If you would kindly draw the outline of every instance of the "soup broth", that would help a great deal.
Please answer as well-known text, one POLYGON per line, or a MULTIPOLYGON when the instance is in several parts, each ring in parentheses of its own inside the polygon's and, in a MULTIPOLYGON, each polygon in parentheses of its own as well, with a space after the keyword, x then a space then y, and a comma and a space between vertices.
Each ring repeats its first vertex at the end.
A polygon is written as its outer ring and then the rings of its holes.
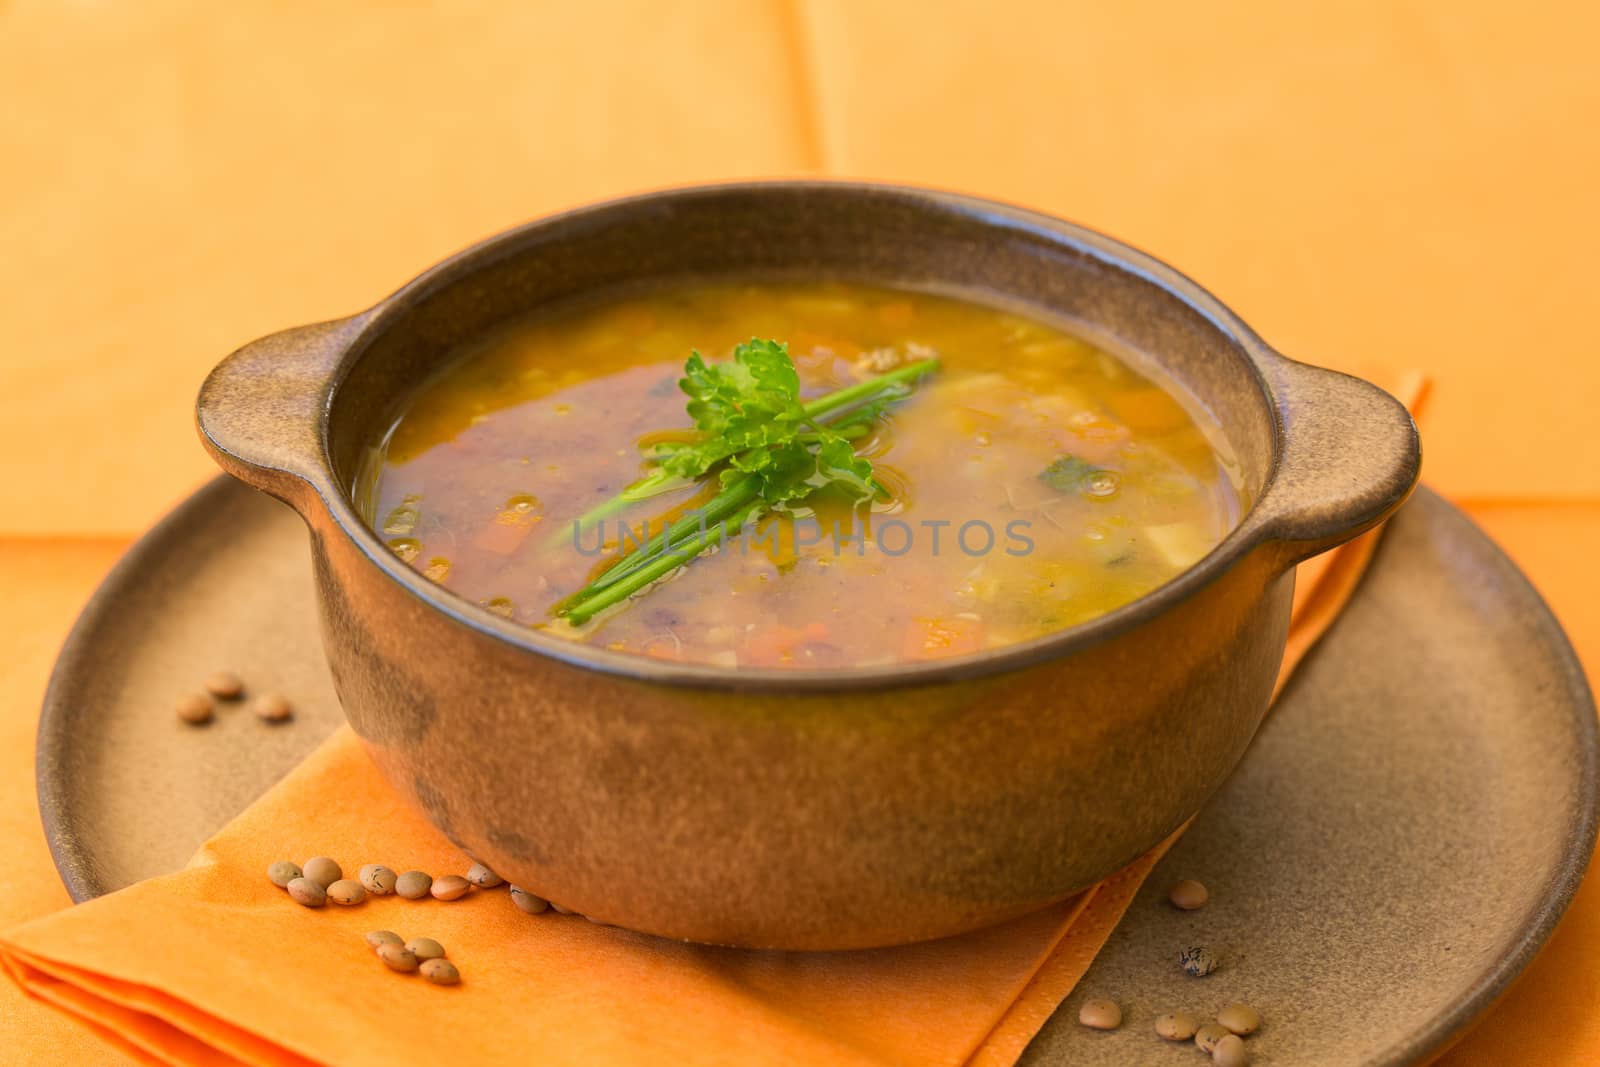
POLYGON ((458 357, 414 397, 364 471, 372 523, 399 557, 443 587, 529 627, 629 653, 723 666, 831 669, 955 656, 1031 639, 1094 618, 1148 593, 1204 557, 1237 522, 1244 501, 1222 438, 1197 405, 1186 405, 1126 363, 1057 325, 958 298, 842 283, 686 284, 538 314, 506 325, 458 357), (864 504, 819 492, 788 511, 768 512, 653 584, 576 626, 557 612, 667 517, 692 513, 722 488, 717 476, 643 500, 591 523, 575 524, 652 469, 648 459, 696 439, 679 382, 691 349, 717 362, 754 336, 785 342, 807 400, 936 356, 940 365, 851 438, 884 492, 864 504))

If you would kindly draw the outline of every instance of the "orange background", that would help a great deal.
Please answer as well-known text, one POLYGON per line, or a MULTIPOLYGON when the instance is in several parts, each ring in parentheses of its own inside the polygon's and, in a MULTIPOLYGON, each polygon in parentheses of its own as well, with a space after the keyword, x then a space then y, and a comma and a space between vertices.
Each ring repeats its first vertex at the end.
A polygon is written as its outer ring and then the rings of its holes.
MULTIPOLYGON (((1592 57, 1600 19, 1593 5, 1432 3, 969 3, 885 0, 701 0, 691 3, 350 3, 328 10, 265 3, 0 3, 0 557, 10 611, 0 625, 0 927, 66 904, 44 846, 32 791, 32 734, 46 672, 70 619, 125 543, 212 473, 193 436, 190 407, 200 377, 230 347, 277 328, 347 313, 368 304, 441 256, 507 225, 572 204, 674 182, 810 173, 915 181, 1018 201, 1085 222, 1155 252, 1207 285, 1289 355, 1376 376, 1414 365, 1433 374, 1425 478, 1469 510, 1526 568, 1564 621, 1591 672, 1600 664, 1600 574, 1584 547, 1600 544, 1600 436, 1588 432, 1600 390, 1592 311, 1600 230, 1600 68, 1592 57)), ((1600 883, 1591 879, 1546 951, 1504 1003, 1446 1059, 1451 1064, 1600 1062, 1600 883)), ((59 1062, 107 1063, 107 1052, 7 987, 0 988, 0 1048, 57 1051, 59 1062)))

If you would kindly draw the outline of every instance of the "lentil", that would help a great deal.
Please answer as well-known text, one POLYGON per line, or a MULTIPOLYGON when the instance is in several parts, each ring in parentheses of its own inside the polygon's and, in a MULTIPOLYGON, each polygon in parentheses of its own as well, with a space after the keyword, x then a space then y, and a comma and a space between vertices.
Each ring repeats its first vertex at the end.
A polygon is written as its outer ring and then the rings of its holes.
POLYGON ((1169 900, 1177 908, 1188 911, 1200 908, 1208 902, 1209 892, 1203 884, 1197 881, 1186 879, 1174 884, 1169 892, 1169 900))
POLYGON ((472 885, 464 877, 457 875, 448 875, 433 881, 431 888, 431 893, 434 898, 443 901, 454 901, 467 894, 472 885))
POLYGON ((1155 1031, 1162 1038, 1169 1041, 1187 1041, 1194 1037, 1199 1027, 1198 1021, 1190 1014, 1183 1012, 1177 1012, 1159 1015, 1155 1021, 1155 1031))
POLYGON ((268 879, 276 886, 280 888, 286 888, 291 881, 303 875, 302 869, 296 864, 290 861, 280 860, 270 865, 267 872, 268 879))
POLYGON ((339 864, 329 857, 317 856, 307 860, 304 865, 304 876, 309 879, 318 883, 324 890, 344 876, 339 864))
POLYGON ((416 971, 420 965, 416 955, 404 946, 390 943, 385 943, 378 946, 377 954, 388 967, 393 970, 407 973, 416 971))
POLYGON ((1216 958, 1207 948, 1200 946, 1193 946, 1180 951, 1178 959, 1179 965, 1186 973, 1194 977, 1204 977, 1214 972, 1219 964, 1216 958))
POLYGON ((444 958, 447 954, 443 946, 435 939, 424 937, 419 937, 407 942, 405 946, 409 950, 421 960, 444 958))
POLYGON ((574 914, 571 910, 551 900, 549 904, 550 909, 561 915, 569 915, 574 914))
POLYGON ((360 882, 352 879, 339 879, 327 887, 327 897, 338 904, 348 906, 358 905, 366 899, 366 890, 360 882))
POLYGON ((1244 1036, 1255 1033, 1261 1025, 1261 1017, 1257 1010, 1245 1003, 1237 1003, 1227 1007, 1217 1014, 1216 1021, 1234 1034, 1244 1036))
POLYGON ((539 914, 549 909, 550 905, 548 901, 541 897, 516 886, 511 886, 509 891, 511 899, 516 907, 528 914, 539 914))
POLYGON ((432 880, 431 876, 421 871, 414 870, 404 872, 398 876, 395 885, 395 892, 403 898, 413 900, 420 899, 427 896, 432 885, 432 880))
POLYGON ((1212 1051, 1212 1061, 1218 1067, 1246 1067, 1250 1059, 1243 1040, 1236 1035, 1229 1034, 1218 1041, 1212 1051))
POLYGON ((386 944, 403 945, 403 939, 397 934, 388 930, 375 930, 364 935, 365 941, 375 950, 386 944))
POLYGON ((460 979, 459 971, 453 963, 443 958, 433 958, 423 962, 420 967, 422 975, 430 982, 440 985, 454 985, 459 983, 460 979))
POLYGON ((201 725, 211 721, 214 711, 213 699, 204 694, 196 693, 185 696, 175 704, 175 712, 180 720, 191 725, 201 725))
POLYGON ((1112 1000, 1101 998, 1086 999, 1080 1007, 1079 1022, 1084 1026, 1099 1030, 1115 1030, 1122 1024, 1122 1013, 1120 1007, 1112 1000))
POLYGON ((368 893, 377 896, 389 895, 394 892, 398 876, 395 871, 380 864, 368 864, 361 867, 357 876, 368 893))
POLYGON ((326 891, 322 885, 308 877, 299 877, 290 881, 286 887, 290 897, 303 906, 315 908, 323 906, 326 902, 327 896, 326 891))
POLYGON ((1225 1027, 1213 1022, 1200 1027, 1194 1035, 1194 1042, 1203 1052, 1212 1053, 1217 1045, 1223 1038, 1231 1036, 1225 1027))
POLYGON ((504 880, 488 867, 480 863, 474 863, 465 876, 467 881, 474 885, 485 889, 494 888, 504 884, 504 880))
POLYGON ((207 691, 217 698, 231 700, 238 698, 242 694, 244 687, 243 682, 237 674, 229 671, 218 671, 205 678, 204 686, 207 691))
POLYGON ((272 723, 282 723, 293 717, 293 707, 283 695, 273 693, 261 696, 252 703, 252 710, 255 716, 265 722, 272 723))

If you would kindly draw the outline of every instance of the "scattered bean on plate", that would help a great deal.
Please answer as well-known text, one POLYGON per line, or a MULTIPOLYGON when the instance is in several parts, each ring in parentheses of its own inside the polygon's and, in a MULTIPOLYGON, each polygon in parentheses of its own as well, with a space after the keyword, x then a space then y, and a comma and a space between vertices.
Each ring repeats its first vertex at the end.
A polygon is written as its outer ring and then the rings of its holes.
POLYGON ((1180 910, 1195 910, 1205 905, 1209 898, 1209 892, 1203 884, 1197 881, 1186 879, 1174 884, 1169 892, 1169 901, 1180 910))
POLYGON ((544 912, 550 908, 550 903, 542 897, 516 886, 511 886, 509 891, 511 899, 516 907, 528 914, 538 914, 544 912))
POLYGON ((468 893, 471 888, 471 883, 465 878, 459 875, 446 875, 432 882, 430 890, 433 897, 442 901, 454 901, 468 893))
POLYGON ((201 725, 211 721, 214 713, 214 701, 208 696, 201 693, 193 693, 182 698, 175 704, 175 712, 180 720, 191 725, 201 725))
POLYGON ((290 897, 303 906, 314 908, 324 906, 328 897, 325 889, 319 882, 307 877, 299 877, 290 881, 286 887, 290 897))
POLYGON ((1227 1007, 1217 1014, 1216 1021, 1234 1034, 1242 1037, 1255 1033, 1261 1025, 1261 1017, 1257 1010, 1245 1003, 1236 1003, 1227 1007))
POLYGON ((1179 966, 1188 974, 1194 977, 1204 977, 1214 972, 1219 964, 1216 958, 1207 948, 1200 946, 1193 946, 1180 951, 1178 958, 1179 966))
POLYGON ((1211 1053, 1213 1062, 1218 1067, 1246 1067, 1250 1059, 1243 1040, 1237 1035, 1230 1034, 1217 1041, 1211 1053))
POLYGON ((390 943, 378 945, 377 954, 389 968, 396 971, 408 973, 418 970, 419 962, 415 954, 404 946, 390 943))
POLYGON ((434 984, 443 985, 454 985, 459 983, 460 977, 459 972, 455 965, 445 958, 432 958, 421 962, 420 969, 423 977, 434 984))
POLYGON ((406 943, 405 947, 410 950, 420 961, 446 957, 446 951, 442 945, 434 939, 425 937, 417 937, 406 943))
POLYGON ((1219 1042, 1226 1037, 1233 1036, 1221 1025, 1214 1022, 1200 1027, 1195 1033, 1194 1042, 1203 1052, 1212 1053, 1219 1042))
POLYGON ((359 869, 358 877, 367 892, 377 896, 389 895, 395 891, 398 874, 389 868, 380 864, 366 864, 359 869))
POLYGON ((287 888, 288 884, 295 879, 303 876, 303 872, 300 866, 290 861, 280 860, 270 865, 267 872, 268 879, 279 888, 287 888))
POLYGON ((398 934, 388 930, 375 930, 364 935, 365 941, 375 950, 386 944, 403 945, 403 940, 398 934))
POLYGON ((1122 1013, 1120 1007, 1113 1001, 1103 998, 1090 998, 1081 1004, 1079 1014, 1079 1023, 1087 1027, 1100 1030, 1115 1030, 1122 1024, 1122 1013))
POLYGON ((304 864, 303 869, 304 877, 316 882, 325 890, 344 876, 339 864, 331 858, 323 856, 309 858, 304 864))
POLYGON ((421 899, 428 895, 432 884, 431 876, 422 871, 413 870, 398 874, 395 885, 395 892, 403 898, 412 900, 421 899))
POLYGON ((252 703, 252 710, 256 717, 267 723, 282 723, 293 717, 293 708, 287 699, 279 694, 273 693, 260 696, 252 703))
POLYGON ((1154 1026, 1156 1033, 1162 1038, 1169 1041, 1187 1041, 1193 1038, 1200 1026, 1194 1016, 1184 1012, 1174 1012, 1157 1016, 1154 1026))
POLYGON ((358 880, 341 878, 328 885, 326 892, 329 899, 338 904, 348 906, 358 905, 366 899, 366 890, 358 880))
POLYGON ((218 671, 213 673, 205 679, 204 686, 207 691, 217 698, 229 700, 236 699, 243 693, 244 685, 240 677, 232 671, 218 671))
POLYGON ((467 881, 474 885, 485 889, 494 888, 504 884, 504 880, 488 867, 480 863, 474 863, 465 876, 467 881))

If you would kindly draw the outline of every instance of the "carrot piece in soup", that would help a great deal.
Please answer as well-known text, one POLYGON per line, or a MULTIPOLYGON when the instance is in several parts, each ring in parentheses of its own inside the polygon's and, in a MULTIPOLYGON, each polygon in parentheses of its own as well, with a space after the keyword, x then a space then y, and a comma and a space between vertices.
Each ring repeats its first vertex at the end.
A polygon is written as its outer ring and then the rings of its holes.
POLYGON ((937 618, 919 617, 911 620, 905 632, 901 655, 907 660, 925 660, 956 656, 978 651, 984 647, 984 627, 981 620, 958 616, 937 618))
POLYGON ((500 555, 511 555, 524 543, 535 522, 506 523, 497 520, 481 528, 472 541, 472 547, 500 555))
POLYGON ((803 631, 780 623, 752 632, 738 650, 738 662, 743 665, 770 667, 782 666, 794 662, 796 649, 808 639, 803 631))

